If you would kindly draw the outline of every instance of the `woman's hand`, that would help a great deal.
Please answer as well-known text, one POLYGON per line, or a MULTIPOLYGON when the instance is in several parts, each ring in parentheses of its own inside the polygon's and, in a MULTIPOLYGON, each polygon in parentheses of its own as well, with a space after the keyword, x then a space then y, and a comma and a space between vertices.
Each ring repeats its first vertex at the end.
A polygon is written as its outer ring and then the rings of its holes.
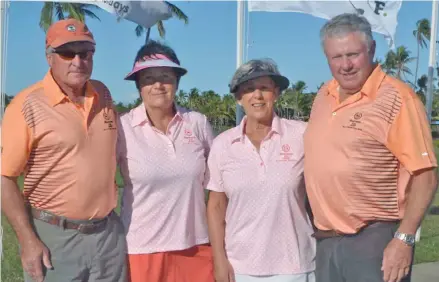
POLYGON ((233 268, 227 258, 223 258, 218 260, 214 260, 214 271, 215 281, 218 282, 235 282, 235 276, 233 268))

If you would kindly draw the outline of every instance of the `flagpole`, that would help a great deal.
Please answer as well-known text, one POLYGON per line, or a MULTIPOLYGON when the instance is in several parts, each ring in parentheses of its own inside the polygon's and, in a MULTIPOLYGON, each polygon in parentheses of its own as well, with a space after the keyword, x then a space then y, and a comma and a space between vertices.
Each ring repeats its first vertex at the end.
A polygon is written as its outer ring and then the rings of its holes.
MULTIPOLYGON (((428 79, 426 101, 426 110, 428 118, 429 123, 431 126, 432 114, 433 90, 434 67, 436 63, 436 48, 437 28, 438 0, 433 0, 432 3, 431 31, 430 45, 429 54, 428 79)), ((416 239, 417 243, 420 239, 421 233, 421 227, 419 227, 416 233, 416 239)))
POLYGON ((427 91, 426 102, 426 109, 428 116, 429 121, 431 124, 432 114, 433 88, 434 69, 436 62, 436 50, 437 24, 438 2, 437 0, 432 1, 432 7, 431 30, 430 46, 429 55, 428 79, 427 91))
POLYGON ((0 1, 0 84, 1 100, 0 102, 1 106, 0 121, 2 121, 4 112, 5 104, 4 82, 4 60, 7 58, 4 58, 4 32, 3 34, 5 19, 6 5, 6 1, 0 1))
MULTIPOLYGON (((1 135, 1 123, 3 119, 3 117, 5 105, 4 81, 4 60, 7 59, 3 57, 4 53, 3 51, 4 49, 4 41, 3 43, 4 36, 3 32, 4 28, 5 18, 5 13, 7 5, 6 1, 0 1, 0 86, 1 98, 0 105, 1 107, 0 112, 1 110, 0 117, 0 137, 1 135)), ((3 260, 3 229, 1 226, 1 218, 0 220, 0 256, 3 260)), ((1 146, 1 137, 0 139, 0 148, 1 146)), ((0 162, 0 170, 1 168, 1 160, 0 162)))
MULTIPOLYGON (((243 16, 244 12, 244 1, 242 0, 237 0, 237 59, 237 63, 236 68, 238 68, 242 65, 243 57, 243 41, 244 35, 243 37, 244 30, 243 26, 244 26, 243 16)), ((237 103, 236 106, 236 125, 240 124, 241 121, 244 115, 242 107, 237 103)))

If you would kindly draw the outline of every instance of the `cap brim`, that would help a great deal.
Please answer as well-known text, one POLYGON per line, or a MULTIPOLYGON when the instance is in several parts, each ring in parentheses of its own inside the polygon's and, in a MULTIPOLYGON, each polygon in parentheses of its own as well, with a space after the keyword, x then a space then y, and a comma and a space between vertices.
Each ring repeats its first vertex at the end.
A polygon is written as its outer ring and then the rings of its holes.
POLYGON ((244 77, 235 84, 237 85, 231 85, 230 88, 230 92, 232 93, 236 93, 240 85, 248 81, 261 77, 268 76, 272 78, 276 85, 280 90, 280 92, 288 88, 289 84, 289 79, 284 76, 277 74, 275 74, 271 72, 262 71, 260 72, 254 72, 244 77))
POLYGON ((176 71, 178 76, 182 76, 186 74, 187 70, 179 65, 171 61, 162 59, 158 59, 156 60, 149 60, 142 62, 136 64, 131 72, 125 76, 124 80, 135 80, 136 78, 136 74, 142 70, 149 68, 162 67, 168 67, 172 68, 176 71))
POLYGON ((90 36, 76 36, 68 39, 64 38, 59 38, 54 40, 49 46, 54 47, 52 48, 57 48, 63 45, 74 42, 89 42, 95 44, 96 44, 94 40, 95 39, 91 39, 90 36))

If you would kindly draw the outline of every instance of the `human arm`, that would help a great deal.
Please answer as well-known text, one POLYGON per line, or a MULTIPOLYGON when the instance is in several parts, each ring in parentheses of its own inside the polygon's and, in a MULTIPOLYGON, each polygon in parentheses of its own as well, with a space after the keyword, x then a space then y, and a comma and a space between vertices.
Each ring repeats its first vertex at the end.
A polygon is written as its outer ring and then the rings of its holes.
POLYGON ((227 198, 224 192, 220 192, 210 191, 209 198, 207 207, 208 229, 210 241, 212 248, 215 272, 215 278, 217 282, 230 282, 234 281, 234 271, 228 260, 225 250, 225 246, 224 242, 225 236, 225 217, 227 206, 227 198))
POLYGON ((210 177, 207 187, 210 191, 207 206, 207 218, 210 243, 212 247, 215 278, 217 282, 234 282, 234 271, 228 260, 225 248, 225 240, 226 214, 228 202, 228 199, 224 190, 223 183, 219 166, 220 162, 218 154, 221 150, 214 143, 208 160, 208 164, 210 172, 210 177))
POLYGON ((1 185, 2 189, 1 202, 1 209, 11 225, 17 237, 20 246, 20 253, 23 269, 36 281, 43 281, 42 261, 46 267, 51 268, 49 257, 49 251, 39 239, 31 226, 29 215, 21 192, 17 184, 17 178, 22 172, 27 162, 31 135, 28 127, 21 112, 21 103, 15 98, 6 110, 2 123, 2 168, 1 185))
MULTIPOLYGON (((403 101, 400 112, 391 126, 388 139, 389 141, 388 146, 404 167, 411 174, 406 201, 404 215, 398 229, 399 232, 415 236, 416 231, 419 227, 426 212, 434 196, 437 189, 437 175, 436 168, 437 164, 432 143, 431 133, 425 111, 419 100, 415 98, 403 101)), ((408 274, 412 261, 413 251, 413 247, 406 244, 399 239, 394 238, 388 245, 384 252, 382 266, 384 282, 402 281, 400 280, 408 274)))

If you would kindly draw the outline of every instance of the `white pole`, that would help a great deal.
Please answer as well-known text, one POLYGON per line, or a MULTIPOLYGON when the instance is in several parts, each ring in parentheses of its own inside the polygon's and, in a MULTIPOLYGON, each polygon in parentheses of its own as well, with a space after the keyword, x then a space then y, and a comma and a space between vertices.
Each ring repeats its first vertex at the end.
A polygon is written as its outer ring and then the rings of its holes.
MULTIPOLYGON (((0 88, 1 96, 0 107, 1 105, 0 114, 0 141, 1 139, 1 123, 3 118, 4 108, 4 104, 5 100, 4 93, 3 88, 4 90, 3 69, 4 62, 3 53, 3 41, 4 17, 6 5, 5 1, 0 1, 0 88)), ((2 243, 3 239, 3 229, 1 225, 1 218, 0 221, 0 256, 3 260, 3 247, 2 243)), ((0 158, 0 170, 1 168, 1 156, 0 158)), ((0 142, 0 147, 1 145, 1 140, 0 142)))
MULTIPOLYGON (((241 66, 243 59, 243 45, 244 23, 243 19, 244 13, 244 6, 245 2, 242 0, 237 0, 237 66, 235 67, 239 68, 239 66, 241 66)), ((242 107, 238 104, 236 104, 236 125, 238 125, 241 121, 243 117, 244 116, 242 107)))
MULTIPOLYGON (((431 124, 432 114, 433 89, 434 68, 436 63, 436 52, 437 24, 438 4, 438 0, 433 0, 432 3, 431 31, 430 45, 429 54, 428 79, 427 89, 426 104, 426 109, 429 123, 431 124)), ((416 239, 417 243, 420 239, 421 233, 421 228, 420 226, 416 233, 416 239)))
POLYGON ((4 60, 6 60, 6 58, 4 58, 4 38, 5 18, 6 8, 7 4, 6 1, 0 1, 0 84, 1 98, 0 121, 2 121, 3 117, 4 109, 5 105, 4 80, 4 60))

